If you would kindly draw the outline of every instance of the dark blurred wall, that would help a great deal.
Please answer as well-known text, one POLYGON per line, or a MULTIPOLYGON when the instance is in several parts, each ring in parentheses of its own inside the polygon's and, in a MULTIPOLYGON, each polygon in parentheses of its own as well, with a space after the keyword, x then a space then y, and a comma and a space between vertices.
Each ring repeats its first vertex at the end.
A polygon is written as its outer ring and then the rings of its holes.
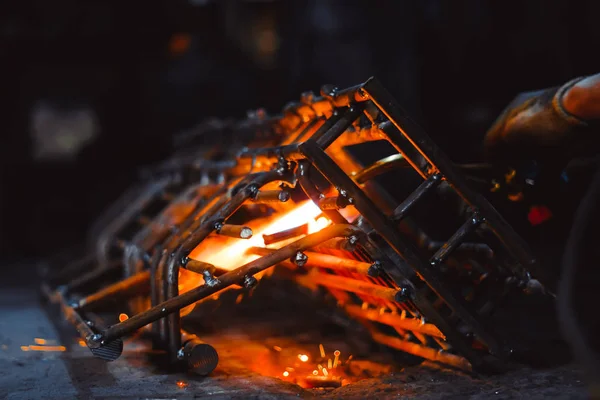
POLYGON ((600 6, 593 0, 520 1, 466 0, 362 0, 210 1, 206 0, 138 1, 13 0, 0 3, 1 100, 0 175, 0 251, 5 255, 40 256, 82 240, 89 221, 129 183, 139 166, 159 160, 168 153, 171 135, 210 116, 243 116, 246 110, 263 106, 274 113, 305 90, 318 91, 322 84, 353 85, 375 74, 452 158, 463 161, 477 159, 485 130, 508 101, 519 91, 556 85, 574 76, 600 70, 595 52, 600 40, 596 19, 600 6), (66 121, 92 114, 95 128, 93 138, 72 157, 36 159, 34 112, 41 104, 66 121))

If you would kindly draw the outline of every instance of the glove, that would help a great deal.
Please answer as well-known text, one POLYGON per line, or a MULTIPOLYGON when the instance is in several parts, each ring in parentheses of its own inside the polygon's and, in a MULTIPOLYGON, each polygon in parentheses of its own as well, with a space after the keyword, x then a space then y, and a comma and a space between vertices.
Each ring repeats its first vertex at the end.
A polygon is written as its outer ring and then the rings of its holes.
POLYGON ((552 163, 565 162, 580 155, 582 151, 580 145, 590 137, 591 130, 589 123, 569 113, 563 106, 563 97, 566 92, 583 78, 577 78, 560 87, 556 87, 538 91, 523 93, 517 96, 500 115, 486 135, 484 142, 484 149, 486 157, 491 161, 497 163, 505 163, 512 166, 525 160, 533 160, 545 163, 552 163))

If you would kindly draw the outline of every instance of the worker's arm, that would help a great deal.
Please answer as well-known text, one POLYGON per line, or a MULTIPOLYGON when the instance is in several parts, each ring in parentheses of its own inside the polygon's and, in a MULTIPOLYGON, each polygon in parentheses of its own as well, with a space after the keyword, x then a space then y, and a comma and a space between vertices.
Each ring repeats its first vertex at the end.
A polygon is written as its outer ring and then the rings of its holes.
POLYGON ((600 133, 597 129, 597 124, 600 119, 600 73, 592 76, 575 79, 560 86, 533 92, 522 93, 513 100, 496 121, 485 137, 484 145, 487 157, 493 161, 505 161, 536 160, 546 162, 556 160, 564 160, 578 156, 582 153, 598 151, 591 143, 600 144, 600 133))

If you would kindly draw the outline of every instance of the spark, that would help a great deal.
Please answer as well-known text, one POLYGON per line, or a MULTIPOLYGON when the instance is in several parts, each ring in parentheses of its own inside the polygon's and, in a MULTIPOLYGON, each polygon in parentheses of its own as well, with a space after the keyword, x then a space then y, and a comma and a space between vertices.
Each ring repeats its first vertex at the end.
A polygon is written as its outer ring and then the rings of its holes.
POLYGON ((305 354, 299 354, 298 357, 302 362, 307 362, 309 359, 309 357, 305 354))
POLYGON ((326 355, 323 344, 319 344, 319 348, 321 357, 324 358, 326 357, 326 355))
POLYGON ((179 388, 186 388, 188 385, 188 383, 184 381, 177 381, 176 384, 179 388))
POLYGON ((46 346, 34 345, 31 345, 27 346, 21 346, 21 350, 24 351, 34 351, 53 352, 62 352, 66 351, 66 347, 64 346, 46 346))
POLYGON ((289 372, 288 371, 284 371, 283 374, 284 377, 288 377, 289 376, 289 372))
POLYGON ((337 367, 339 363, 339 359, 341 352, 339 350, 335 350, 334 353, 333 369, 337 367))

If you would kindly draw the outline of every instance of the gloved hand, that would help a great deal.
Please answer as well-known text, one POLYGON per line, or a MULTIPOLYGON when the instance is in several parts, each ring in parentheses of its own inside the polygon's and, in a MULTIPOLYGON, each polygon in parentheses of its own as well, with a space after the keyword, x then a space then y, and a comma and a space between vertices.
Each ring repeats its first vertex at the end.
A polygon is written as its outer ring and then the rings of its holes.
POLYGON ((591 133, 590 122, 576 116, 565 109, 564 99, 567 92, 584 78, 579 78, 569 82, 562 86, 543 90, 519 94, 508 106, 498 118, 485 136, 484 147, 486 157, 491 161, 497 163, 505 163, 513 166, 520 161, 529 160, 539 161, 543 163, 563 163, 573 158, 584 154, 591 149, 581 146, 595 136, 591 133))

